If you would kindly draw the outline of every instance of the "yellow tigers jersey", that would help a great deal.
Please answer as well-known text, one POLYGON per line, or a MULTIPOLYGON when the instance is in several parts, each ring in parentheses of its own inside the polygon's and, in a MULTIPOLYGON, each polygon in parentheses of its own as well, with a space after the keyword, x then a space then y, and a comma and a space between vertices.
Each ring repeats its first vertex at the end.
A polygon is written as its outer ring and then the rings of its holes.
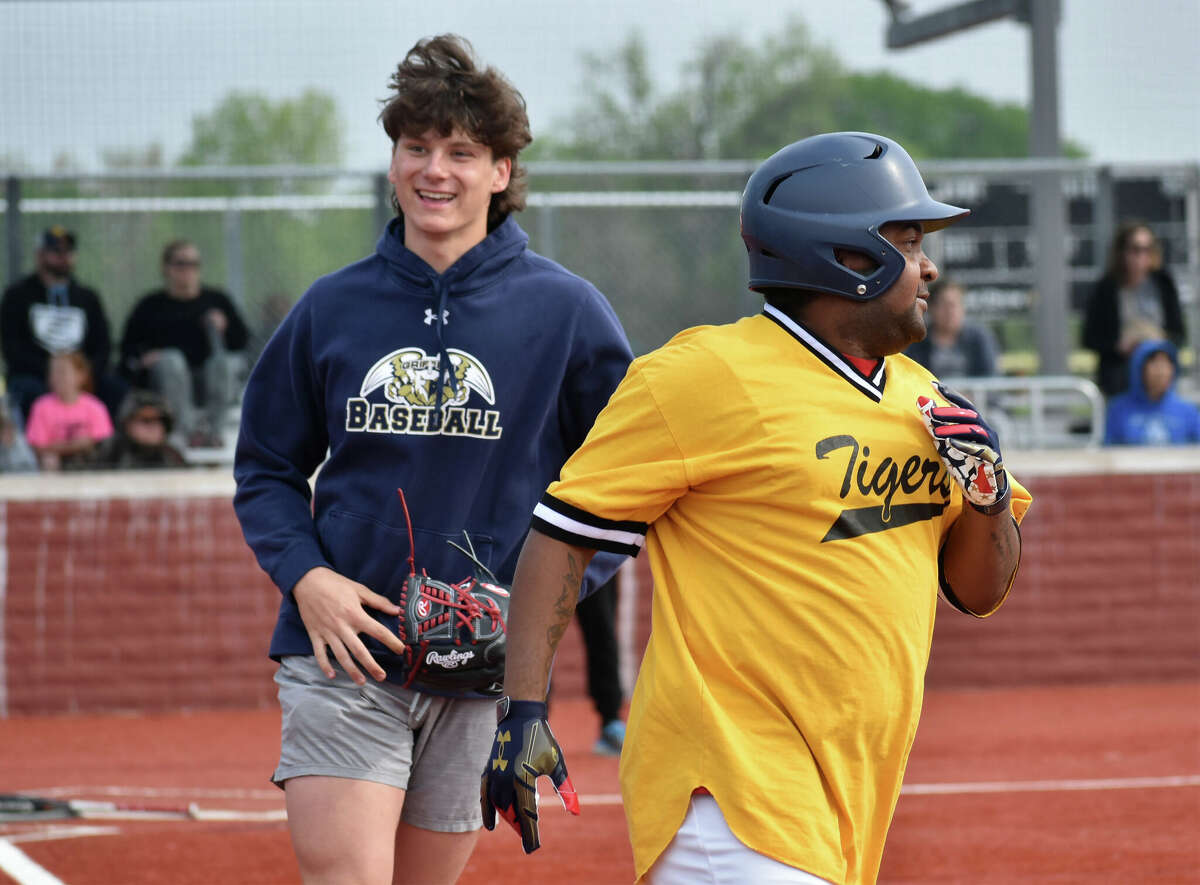
MULTIPOLYGON (((751 849, 836 883, 874 882, 919 716, 939 585, 938 552, 963 499, 935 450, 917 407, 918 395, 936 397, 928 371, 903 356, 888 357, 867 377, 811 332, 768 305, 765 313, 729 325, 685 330, 657 351, 635 361, 589 435, 536 508, 532 525, 544 533, 576 545, 636 554, 643 544, 649 548, 654 584, 651 633, 633 695, 620 773, 637 874, 640 879, 673 838, 696 787, 710 790, 736 836, 751 849)), ((1013 480, 1013 516, 1022 519, 1031 497, 1013 480)))

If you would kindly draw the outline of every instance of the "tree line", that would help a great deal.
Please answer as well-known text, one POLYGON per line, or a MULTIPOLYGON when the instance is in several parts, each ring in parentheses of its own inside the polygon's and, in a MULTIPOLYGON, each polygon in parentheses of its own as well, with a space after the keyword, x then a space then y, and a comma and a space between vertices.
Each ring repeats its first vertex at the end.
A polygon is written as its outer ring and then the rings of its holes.
MULTIPOLYGON (((1028 115, 1023 106, 995 102, 960 89, 931 89, 894 72, 859 72, 848 69, 831 49, 817 44, 802 21, 796 20, 756 44, 735 37, 717 36, 700 45, 683 67, 676 88, 661 90, 651 75, 647 42, 636 32, 612 50, 585 54, 580 60, 580 90, 573 110, 538 133, 523 160, 634 160, 761 159, 791 141, 825 130, 877 131, 901 141, 916 158, 1017 157, 1027 155, 1028 115)), ((744 256, 732 213, 654 210, 594 212, 556 212, 554 257, 598 283, 622 313, 638 350, 650 349, 681 324, 725 321, 746 307, 741 297, 744 256), (630 287, 632 280, 653 281, 655 298, 630 287), (614 277, 611 255, 624 256, 614 277)), ((340 165, 343 159, 342 122, 334 98, 316 88, 277 101, 251 91, 234 91, 192 121, 191 138, 176 166, 340 165)), ((239 235, 245 267, 247 319, 253 323, 256 306, 271 294, 299 295, 314 278, 364 255, 378 234, 372 214, 358 210, 324 210, 317 212, 251 212, 241 215, 239 235)), ((81 232, 81 275, 95 281, 117 323, 140 292, 158 284, 158 252, 166 241, 182 236, 197 240, 206 258, 206 278, 217 285, 224 283, 228 230, 221 214, 166 211, 69 218, 81 232)), ((24 196, 203 196, 331 191, 334 181, 147 180, 30 182, 24 196)), ((167 166, 161 146, 103 152, 107 169, 167 166)), ((645 185, 628 180, 533 175, 532 189, 623 188, 645 185)), ((713 181, 673 179, 662 187, 714 187, 713 181)), ((522 221, 542 251, 535 209, 522 221)), ((736 191, 743 182, 734 176, 719 186, 736 191)), ((1081 147, 1068 143, 1068 154, 1083 155, 1081 147)))

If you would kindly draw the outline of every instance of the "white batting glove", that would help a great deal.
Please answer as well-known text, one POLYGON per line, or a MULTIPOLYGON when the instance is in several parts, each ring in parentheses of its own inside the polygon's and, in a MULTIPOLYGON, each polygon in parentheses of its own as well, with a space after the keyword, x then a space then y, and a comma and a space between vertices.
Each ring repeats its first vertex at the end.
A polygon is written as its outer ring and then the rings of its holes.
POLYGON ((971 401, 934 380, 932 385, 952 406, 938 406, 929 397, 919 396, 917 402, 923 420, 932 437, 939 455, 962 490, 965 498, 979 512, 989 516, 1005 511, 1009 508, 1010 491, 1000 452, 997 432, 982 418, 971 401))

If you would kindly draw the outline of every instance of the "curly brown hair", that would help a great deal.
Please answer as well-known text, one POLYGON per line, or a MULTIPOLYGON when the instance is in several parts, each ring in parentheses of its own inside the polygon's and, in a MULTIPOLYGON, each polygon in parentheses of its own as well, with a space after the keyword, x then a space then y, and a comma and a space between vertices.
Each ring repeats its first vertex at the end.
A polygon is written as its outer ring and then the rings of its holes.
MULTIPOLYGON (((432 130, 444 137, 457 129, 490 149, 495 159, 511 159, 512 165, 509 183, 504 191, 492 195, 488 215, 488 230, 494 229, 508 215, 525 207, 527 186, 526 170, 516 162, 518 153, 532 141, 525 101, 520 93, 495 67, 480 68, 470 42, 458 35, 447 34, 420 39, 408 52, 388 83, 395 94, 385 102, 379 118, 394 147, 400 136, 417 137, 432 130)), ((392 202, 397 214, 401 214, 393 193, 392 202)))

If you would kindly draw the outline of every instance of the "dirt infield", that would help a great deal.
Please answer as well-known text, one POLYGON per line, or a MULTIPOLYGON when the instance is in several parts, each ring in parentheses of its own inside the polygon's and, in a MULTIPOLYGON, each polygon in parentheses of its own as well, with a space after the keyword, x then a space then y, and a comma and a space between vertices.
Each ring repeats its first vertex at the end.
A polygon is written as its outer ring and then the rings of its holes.
MULTIPOLYGON (((1200 683, 1179 683, 930 692, 879 880, 886 883, 1200 882, 1200 683)), ((204 808, 258 813, 282 810, 282 795, 266 782, 276 749, 278 714, 259 712, 29 718, 0 721, 0 788, 179 808, 193 802, 204 808)), ((210 885, 214 883, 290 885, 298 880, 284 823, 254 820, 196 821, 74 820, 0 825, 0 863, 21 855, 33 863, 16 877, 0 873, 0 883, 63 883, 67 885, 210 885)), ((527 859, 511 830, 485 834, 461 881, 466 885, 527 885, 540 882, 619 883, 632 881, 632 863, 617 791, 616 760, 590 755, 596 721, 585 701, 563 700, 551 714, 585 807, 582 818, 569 818, 552 797, 544 797, 543 849, 527 859)))

